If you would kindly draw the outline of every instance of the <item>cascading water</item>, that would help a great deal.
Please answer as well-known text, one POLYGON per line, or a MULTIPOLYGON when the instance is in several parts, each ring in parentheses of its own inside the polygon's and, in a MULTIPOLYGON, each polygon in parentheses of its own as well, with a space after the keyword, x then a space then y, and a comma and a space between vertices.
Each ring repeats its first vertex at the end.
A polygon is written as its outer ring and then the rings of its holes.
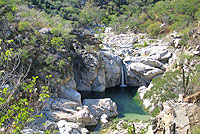
POLYGON ((127 87, 126 82, 126 75, 127 77, 126 72, 126 68, 124 64, 123 63, 122 61, 121 72, 121 83, 120 87, 127 87))

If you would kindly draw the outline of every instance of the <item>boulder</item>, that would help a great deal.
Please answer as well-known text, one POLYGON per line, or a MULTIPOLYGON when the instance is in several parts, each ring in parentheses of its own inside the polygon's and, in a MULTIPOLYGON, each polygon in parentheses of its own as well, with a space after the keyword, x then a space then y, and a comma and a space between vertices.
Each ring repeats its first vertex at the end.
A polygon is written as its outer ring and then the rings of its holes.
POLYGON ((81 103, 81 94, 77 91, 74 89, 68 89, 64 86, 61 86, 60 89, 59 93, 59 97, 69 99, 73 101, 75 101, 79 103, 81 103))
POLYGON ((44 34, 50 32, 51 29, 49 28, 43 28, 39 30, 38 31, 42 34, 44 34))
POLYGON ((97 122, 95 118, 90 111, 89 112, 88 106, 84 106, 80 107, 76 110, 79 110, 73 115, 76 120, 76 122, 77 122, 83 126, 92 126, 97 125, 97 122))
POLYGON ((161 69, 161 70, 165 70, 164 64, 157 60, 151 57, 135 57, 127 56, 123 61, 126 66, 128 66, 133 63, 142 63, 149 66, 161 69))
POLYGON ((63 111, 68 112, 75 113, 76 111, 74 110, 78 109, 76 108, 80 106, 80 103, 75 102, 67 99, 61 98, 55 98, 53 101, 51 106, 53 110, 63 111))
POLYGON ((141 86, 144 85, 144 86, 148 85, 153 78, 154 77, 158 75, 163 73, 164 71, 158 68, 157 68, 150 66, 147 65, 142 63, 131 63, 131 64, 127 66, 127 70, 128 82, 129 85, 133 85, 134 83, 132 84, 130 80, 132 79, 130 78, 134 78, 136 79, 141 83, 138 83, 140 87, 141 86))
POLYGON ((84 65, 82 65, 81 69, 77 69, 77 66, 74 72, 75 76, 75 78, 77 85, 77 90, 82 91, 94 91, 101 92, 105 91, 105 72, 104 70, 102 61, 100 57, 98 56, 95 57, 94 55, 84 52, 82 56, 82 61, 84 65))
POLYGON ((64 120, 61 120, 57 122, 57 123, 59 130, 60 134, 85 134, 89 133, 86 128, 82 128, 76 123, 68 122, 64 120))
POLYGON ((104 124, 108 123, 108 116, 105 114, 104 114, 100 117, 100 121, 104 124))
POLYGON ((117 115, 118 114, 117 111, 117 106, 115 102, 113 102, 110 98, 106 98, 104 99, 84 99, 83 101, 83 105, 87 105, 89 108, 89 109, 94 116, 98 118, 102 117, 100 116, 104 114, 108 115, 108 117, 113 117, 117 115))

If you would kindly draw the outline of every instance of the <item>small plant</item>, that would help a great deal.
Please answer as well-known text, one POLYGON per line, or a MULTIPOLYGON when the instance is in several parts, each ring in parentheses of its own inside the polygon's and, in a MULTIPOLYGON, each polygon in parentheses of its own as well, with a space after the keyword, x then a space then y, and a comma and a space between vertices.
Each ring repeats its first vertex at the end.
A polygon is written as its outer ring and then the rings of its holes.
POLYGON ((132 49, 133 49, 140 47, 144 47, 148 46, 148 43, 146 42, 143 43, 145 44, 137 44, 132 47, 132 49))
POLYGON ((65 63, 65 61, 64 60, 60 60, 59 64, 58 62, 59 70, 61 73, 64 67, 65 63))
POLYGON ((149 40, 149 43, 154 43, 156 41, 154 40, 149 40))

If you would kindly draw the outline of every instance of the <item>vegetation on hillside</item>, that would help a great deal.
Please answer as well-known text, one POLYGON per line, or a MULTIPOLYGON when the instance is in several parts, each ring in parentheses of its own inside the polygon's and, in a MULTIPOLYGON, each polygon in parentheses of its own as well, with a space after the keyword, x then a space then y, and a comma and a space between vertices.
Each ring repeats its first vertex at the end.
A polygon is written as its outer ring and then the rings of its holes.
POLYGON ((57 80, 52 77, 52 71, 61 71, 64 73, 68 73, 66 69, 70 69, 70 58, 72 51, 68 42, 73 38, 69 34, 71 31, 71 24, 69 23, 61 17, 57 16, 51 17, 44 12, 40 12, 34 9, 30 9, 20 1, 10 0, 0 0, 0 54, 0 103, 0 128, 3 128, 0 133, 19 133, 24 127, 28 126, 37 118, 43 115, 38 115, 43 107, 45 100, 49 98, 51 93, 54 93, 53 87, 55 87, 57 80), (37 30, 43 28, 50 28, 50 31, 45 34, 43 34, 37 30), (62 58, 58 58, 58 54, 62 56, 62 58), (69 68, 65 68, 62 66, 69 66, 69 68), (63 61, 63 57, 68 60, 63 61))
POLYGON ((28 1, 30 6, 34 6, 33 5, 51 15, 59 15, 65 19, 70 20, 79 27, 86 26, 104 25, 108 26, 112 26, 118 33, 125 32, 130 29, 136 32, 148 32, 151 37, 156 37, 162 34, 166 34, 174 30, 180 31, 192 26, 195 25, 200 18, 200 5, 199 0, 182 0, 174 1, 164 0, 166 1, 158 0, 150 0, 146 1, 140 0, 120 1, 116 0, 110 1, 100 0, 90 0, 85 2, 78 0, 53 0, 55 1, 47 0, 23 0, 28 1))
MULTIPOLYGON (((174 69, 166 72, 161 76, 157 78, 154 78, 152 81, 153 86, 152 86, 151 90, 147 91, 144 95, 144 99, 149 99, 152 101, 150 102, 156 105, 157 107, 159 103, 167 102, 165 101, 169 100, 177 100, 179 94, 190 95, 200 91, 200 82, 199 84, 200 76, 200 65, 199 63, 195 65, 196 66, 190 66, 190 64, 184 62, 189 62, 193 60, 193 61, 197 61, 199 62, 199 56, 195 57, 182 53, 179 57, 178 63, 175 65, 175 68, 178 64, 178 67, 174 69)), ((159 114, 159 107, 158 107, 153 111, 153 115, 156 115, 158 112, 159 114)))

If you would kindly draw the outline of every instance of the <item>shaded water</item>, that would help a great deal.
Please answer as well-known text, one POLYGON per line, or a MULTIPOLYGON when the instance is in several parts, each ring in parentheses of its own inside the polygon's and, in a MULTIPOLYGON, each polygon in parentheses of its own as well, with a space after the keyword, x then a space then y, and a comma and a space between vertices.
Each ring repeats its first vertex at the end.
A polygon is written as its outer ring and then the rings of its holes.
MULTIPOLYGON (((111 98, 115 103, 116 101, 117 106, 118 118, 121 118, 129 120, 133 120, 137 119, 142 120, 148 120, 150 117, 143 109, 139 104, 139 103, 134 100, 133 98, 136 94, 138 88, 134 87, 116 87, 112 88, 107 88, 105 92, 81 92, 82 98, 83 99, 96 99, 107 98, 111 98)), ((96 130, 98 129, 97 127, 96 130)))

